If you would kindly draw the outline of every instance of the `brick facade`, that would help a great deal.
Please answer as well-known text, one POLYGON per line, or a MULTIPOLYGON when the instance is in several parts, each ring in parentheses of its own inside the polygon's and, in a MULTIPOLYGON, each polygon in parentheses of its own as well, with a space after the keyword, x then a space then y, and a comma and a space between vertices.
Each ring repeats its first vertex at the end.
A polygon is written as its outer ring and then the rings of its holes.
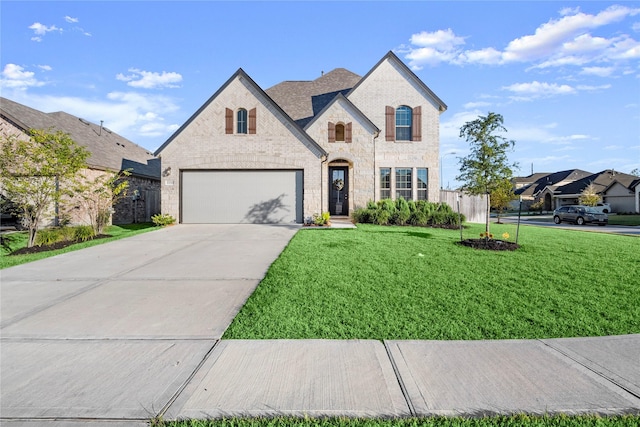
POLYGON ((329 167, 334 166, 347 166, 349 174, 349 212, 366 205, 367 201, 380 199, 380 167, 392 168, 391 193, 395 199, 394 168, 411 168, 413 172, 412 198, 417 198, 416 168, 428 169, 428 200, 439 201, 439 116, 447 107, 394 55, 390 52, 345 97, 341 92, 309 121, 298 119, 298 125, 291 119, 293 112, 286 113, 247 76, 240 70, 155 153, 162 158, 162 212, 173 216, 180 221, 180 171, 193 170, 243 170, 300 169, 304 171, 304 217, 308 218, 317 213, 329 210, 329 167), (416 131, 422 136, 420 141, 385 141, 385 109, 386 105, 392 107, 408 106, 421 112, 420 128, 416 131), (255 134, 229 134, 229 109, 235 112, 240 108, 256 109, 257 127, 255 134), (335 125, 349 127, 350 141, 332 141, 335 125))

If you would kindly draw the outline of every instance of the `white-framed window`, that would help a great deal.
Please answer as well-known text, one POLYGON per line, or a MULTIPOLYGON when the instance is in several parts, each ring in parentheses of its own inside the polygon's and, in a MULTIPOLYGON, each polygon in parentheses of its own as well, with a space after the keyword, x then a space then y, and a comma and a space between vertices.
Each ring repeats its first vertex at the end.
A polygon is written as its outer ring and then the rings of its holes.
POLYGON ((418 200, 428 200, 428 168, 416 168, 416 174, 417 178, 416 187, 417 191, 416 198, 418 200))
POLYGON ((402 197, 406 200, 412 200, 412 182, 413 172, 412 168, 396 168, 395 173, 396 183, 395 181, 396 191, 396 199, 402 197))
POLYGON ((380 199, 386 199, 391 198, 391 168, 380 168, 380 199))
POLYGON ((236 133, 239 134, 247 134, 247 127, 248 119, 247 110, 243 108, 238 109, 238 110, 236 114, 236 133))
POLYGON ((401 106, 396 109, 395 120, 395 139, 398 141, 412 141, 412 108, 407 106, 401 106))

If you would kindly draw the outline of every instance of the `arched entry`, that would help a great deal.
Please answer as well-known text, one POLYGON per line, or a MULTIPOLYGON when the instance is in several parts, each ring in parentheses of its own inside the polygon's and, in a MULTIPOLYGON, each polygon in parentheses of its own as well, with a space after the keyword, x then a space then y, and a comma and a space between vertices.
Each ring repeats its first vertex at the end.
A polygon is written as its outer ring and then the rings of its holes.
POLYGON ((330 163, 328 169, 329 175, 328 179, 329 211, 330 215, 334 216, 349 215, 349 164, 345 161, 335 161, 330 163))

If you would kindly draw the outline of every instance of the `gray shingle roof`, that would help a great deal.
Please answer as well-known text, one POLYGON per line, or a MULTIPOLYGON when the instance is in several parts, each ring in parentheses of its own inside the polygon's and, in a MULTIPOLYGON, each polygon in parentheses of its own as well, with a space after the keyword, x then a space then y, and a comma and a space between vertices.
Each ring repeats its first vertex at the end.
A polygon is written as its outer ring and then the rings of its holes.
POLYGON ((580 194, 589 184, 593 184, 597 192, 600 193, 608 189, 611 184, 616 181, 625 187, 629 189, 633 188, 633 185, 638 178, 635 176, 611 170, 606 170, 587 176, 566 185, 557 188, 554 194, 559 195, 567 195, 580 194))
POLYGON ((153 178, 160 178, 160 161, 154 161, 153 154, 125 138, 104 127, 64 112, 44 113, 0 96, 0 115, 24 131, 31 129, 47 129, 52 128, 69 134, 75 142, 87 148, 91 154, 87 162, 90 167, 117 171, 129 168, 133 169, 132 174, 153 178))
POLYGON ((285 81, 270 88, 265 91, 288 115, 302 126, 306 125, 309 121, 340 93, 344 95, 360 81, 362 77, 344 68, 337 68, 312 81, 285 81))

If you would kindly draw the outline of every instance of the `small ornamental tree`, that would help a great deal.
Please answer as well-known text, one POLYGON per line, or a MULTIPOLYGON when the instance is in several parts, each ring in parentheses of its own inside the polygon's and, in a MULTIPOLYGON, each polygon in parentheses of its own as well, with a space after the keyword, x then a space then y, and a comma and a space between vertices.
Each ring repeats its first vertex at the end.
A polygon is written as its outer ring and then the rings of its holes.
POLYGON ((471 195, 486 195, 486 223, 485 236, 490 236, 490 219, 491 193, 498 189, 503 182, 512 178, 512 168, 516 167, 517 163, 508 163, 507 151, 513 149, 515 142, 507 139, 499 133, 508 132, 503 125, 503 116, 489 111, 488 116, 480 116, 476 119, 463 125, 460 130, 460 137, 465 139, 470 145, 470 155, 460 159, 460 175, 455 178, 463 183, 462 190, 471 195))
POLYGON ((511 201, 515 200, 516 196, 513 190, 513 186, 510 180, 506 179, 501 182, 498 185, 490 194, 490 198, 491 206, 497 213, 497 222, 500 223, 500 216, 509 206, 511 201))
POLYGON ((593 183, 590 183, 581 193, 579 197, 579 204, 587 206, 595 206, 602 200, 600 195, 598 193, 596 188, 593 183))
POLYGON ((75 199, 78 204, 84 208, 88 215, 95 235, 103 234, 104 230, 110 223, 113 205, 127 196, 129 183, 125 178, 131 175, 129 170, 125 170, 118 172, 109 172, 101 174, 93 179, 91 179, 86 176, 79 177, 74 188, 75 199))
POLYGON ((87 149, 79 145, 67 134, 60 131, 34 129, 29 131, 30 139, 24 139, 14 135, 0 138, 0 184, 3 194, 16 209, 21 217, 23 226, 28 229, 29 235, 27 246, 34 247, 37 231, 45 214, 50 211, 66 192, 66 184, 73 179, 77 172, 86 166, 86 161, 90 154, 87 149))

